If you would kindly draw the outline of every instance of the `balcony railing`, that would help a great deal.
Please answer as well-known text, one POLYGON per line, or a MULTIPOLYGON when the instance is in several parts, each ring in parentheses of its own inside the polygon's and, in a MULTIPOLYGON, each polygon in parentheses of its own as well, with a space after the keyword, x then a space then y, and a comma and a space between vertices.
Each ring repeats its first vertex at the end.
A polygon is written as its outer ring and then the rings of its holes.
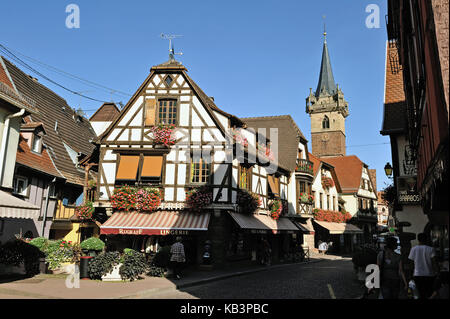
POLYGON ((54 220, 67 220, 71 218, 75 213, 75 210, 76 206, 66 206, 61 202, 63 201, 59 200, 57 206, 58 204, 57 209, 54 216, 54 220))
POLYGON ((297 208, 297 214, 295 215, 313 216, 313 204, 311 203, 303 203, 299 201, 297 208))
POLYGON ((313 175, 313 162, 303 159, 298 159, 297 161, 296 172, 304 173, 308 174, 313 175))

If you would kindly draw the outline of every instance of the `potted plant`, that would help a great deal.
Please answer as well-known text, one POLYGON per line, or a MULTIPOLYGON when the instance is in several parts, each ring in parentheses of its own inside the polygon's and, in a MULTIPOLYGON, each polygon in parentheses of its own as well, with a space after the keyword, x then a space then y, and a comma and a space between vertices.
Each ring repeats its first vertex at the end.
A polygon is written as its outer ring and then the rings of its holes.
POLYGON ((176 143, 176 139, 173 136, 173 134, 175 127, 174 125, 165 125, 159 124, 161 125, 154 126, 150 129, 153 136, 153 141, 156 145, 154 146, 161 145, 167 147, 176 143))
POLYGON ((144 255, 132 249, 124 249, 124 253, 121 259, 122 264, 119 268, 119 273, 123 280, 127 280, 132 281, 139 279, 139 276, 143 274, 149 270, 149 266, 146 262, 144 255))
POLYGON ((283 210, 283 206, 281 200, 277 199, 275 199, 272 203, 270 207, 270 210, 271 216, 274 220, 278 220, 280 217, 283 210))
POLYGON ((75 214, 78 218, 78 219, 82 221, 91 220, 95 209, 94 210, 93 204, 92 202, 88 202, 83 205, 79 206, 77 206, 75 210, 75 214))
POLYGON ((249 214, 253 214, 261 204, 261 200, 259 196, 257 194, 250 192, 244 189, 240 189, 237 193, 237 203, 239 207, 241 212, 249 214))
POLYGON ((212 189, 210 186, 205 185, 191 190, 186 193, 186 204, 189 209, 195 212, 201 212, 201 210, 205 207, 209 206, 212 202, 213 198, 212 189))
POLYGON ((95 256, 104 249, 105 245, 105 243, 101 240, 100 239, 95 237, 91 237, 83 241, 80 246, 83 253, 86 255, 94 257, 95 256))
POLYGON ((309 194, 305 192, 306 193, 300 193, 300 197, 299 198, 301 203, 310 204, 312 204, 314 201, 314 196, 309 194))
POLYGON ((118 274, 118 268, 120 265, 120 256, 119 252, 115 251, 113 252, 103 252, 98 255, 94 257, 89 261, 88 273, 89 279, 110 281, 117 280, 121 280, 121 278, 118 274))

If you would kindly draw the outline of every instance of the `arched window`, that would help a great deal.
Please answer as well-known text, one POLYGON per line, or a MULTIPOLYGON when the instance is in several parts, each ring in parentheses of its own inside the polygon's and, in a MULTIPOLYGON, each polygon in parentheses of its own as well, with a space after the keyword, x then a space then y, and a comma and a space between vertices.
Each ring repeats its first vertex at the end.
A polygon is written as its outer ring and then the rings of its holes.
POLYGON ((322 122, 322 126, 325 130, 326 129, 330 128, 330 124, 329 119, 327 116, 325 116, 322 122))

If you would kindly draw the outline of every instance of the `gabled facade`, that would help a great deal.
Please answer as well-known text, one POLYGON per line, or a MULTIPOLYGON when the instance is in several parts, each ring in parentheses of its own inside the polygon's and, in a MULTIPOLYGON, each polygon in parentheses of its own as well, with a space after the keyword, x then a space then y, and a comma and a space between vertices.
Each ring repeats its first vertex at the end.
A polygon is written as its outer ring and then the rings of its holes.
MULTIPOLYGON (((149 240, 166 240, 177 234, 186 235, 193 245, 194 255, 190 258, 191 262, 199 262, 204 241, 210 238, 213 242, 214 254, 218 263, 237 258, 256 259, 256 233, 265 234, 299 230, 283 216, 278 223, 271 219, 269 209, 274 200, 279 200, 287 207, 289 196, 288 188, 290 172, 282 166, 279 158, 270 156, 269 142, 270 131, 259 135, 240 119, 219 109, 212 98, 208 97, 187 74, 187 68, 173 59, 165 63, 151 68, 150 74, 107 129, 98 138, 98 193, 95 203, 98 211, 105 211, 105 221, 100 230, 105 235, 123 235, 121 244, 130 239, 126 234, 150 235, 149 240), (137 215, 145 219, 146 226, 132 226, 119 220, 120 212, 114 209, 110 201, 115 189, 125 185, 137 187, 150 187, 159 189, 162 201, 155 213, 137 215), (192 214, 186 205, 186 192, 206 185, 212 189, 212 204, 203 210, 202 220, 192 214), (243 215, 237 201, 239 190, 246 190, 260 198, 259 209, 254 217, 243 215), (180 215, 196 221, 203 227, 168 227, 158 226, 152 217, 165 215, 165 219, 182 223, 180 215), (157 130, 163 127, 167 130, 170 125, 174 127, 170 135, 174 142, 168 143, 168 137, 159 140, 157 130)), ((277 155, 277 146, 275 142, 270 148, 273 153, 277 155)), ((131 237, 134 242, 143 240, 148 237, 131 237)))
POLYGON ((86 230, 78 231, 80 224, 74 219, 75 205, 81 201, 85 176, 84 171, 79 165, 79 161, 91 153, 94 147, 91 143, 96 136, 89 122, 81 113, 74 110, 68 106, 65 100, 40 83, 34 78, 26 74, 8 60, 3 59, 4 65, 9 75, 10 80, 19 94, 26 99, 35 101, 35 107, 38 112, 26 115, 20 123, 17 132, 20 143, 16 146, 17 160, 15 164, 15 168, 10 171, 14 173, 14 194, 22 199, 39 207, 40 215, 35 221, 35 228, 31 232, 33 237, 42 236, 58 239, 68 237, 75 242, 84 237, 83 233, 94 234, 94 225, 87 225, 86 230))
POLYGON ((372 240, 372 235, 376 233, 377 215, 377 197, 372 178, 367 165, 360 160, 356 155, 346 156, 326 158, 326 162, 333 166, 341 189, 340 197, 344 203, 343 207, 352 217, 350 223, 354 224, 364 231, 364 237, 358 238, 362 242, 370 243, 372 240))

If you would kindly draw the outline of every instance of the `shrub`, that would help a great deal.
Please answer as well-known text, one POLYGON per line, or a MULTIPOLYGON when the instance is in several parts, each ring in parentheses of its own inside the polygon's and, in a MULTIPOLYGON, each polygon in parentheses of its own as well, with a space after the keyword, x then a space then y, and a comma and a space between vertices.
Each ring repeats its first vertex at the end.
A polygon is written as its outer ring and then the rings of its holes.
POLYGON ((164 277, 165 269, 161 267, 159 267, 155 265, 150 265, 149 270, 147 274, 148 276, 155 277, 164 277))
POLYGON ((123 280, 130 280, 132 281, 138 279, 140 275, 146 272, 149 268, 147 264, 144 256, 140 253, 136 251, 131 249, 127 249, 122 258, 122 262, 123 264, 120 268, 119 272, 123 280))
POLYGON ((15 266, 19 266, 23 261, 25 269, 27 275, 32 276, 39 274, 39 262, 41 257, 42 259, 45 255, 35 246, 27 243, 21 240, 17 240, 10 241, 0 246, 0 263, 3 264, 15 266))
POLYGON ((45 252, 47 248, 49 241, 47 238, 43 237, 37 237, 30 241, 30 244, 38 248, 40 251, 45 252))
POLYGON ((70 243, 63 240, 57 240, 55 241, 49 241, 47 248, 45 251, 46 256, 46 260, 51 270, 58 269, 62 263, 68 262, 72 262, 74 254, 72 247, 70 243))
POLYGON ((100 239, 95 237, 91 237, 83 241, 80 246, 82 250, 98 251, 102 251, 104 249, 105 245, 105 243, 101 240, 100 239))
POLYGON ((120 254, 117 252, 103 252, 90 260, 89 265, 89 277, 92 279, 102 279, 100 278, 113 270, 114 266, 118 265, 120 261, 120 254))
POLYGON ((237 193, 237 203, 239 207, 241 207, 242 211, 249 214, 253 214, 257 209, 260 205, 260 199, 258 195, 247 191, 248 190, 240 189, 237 193))

